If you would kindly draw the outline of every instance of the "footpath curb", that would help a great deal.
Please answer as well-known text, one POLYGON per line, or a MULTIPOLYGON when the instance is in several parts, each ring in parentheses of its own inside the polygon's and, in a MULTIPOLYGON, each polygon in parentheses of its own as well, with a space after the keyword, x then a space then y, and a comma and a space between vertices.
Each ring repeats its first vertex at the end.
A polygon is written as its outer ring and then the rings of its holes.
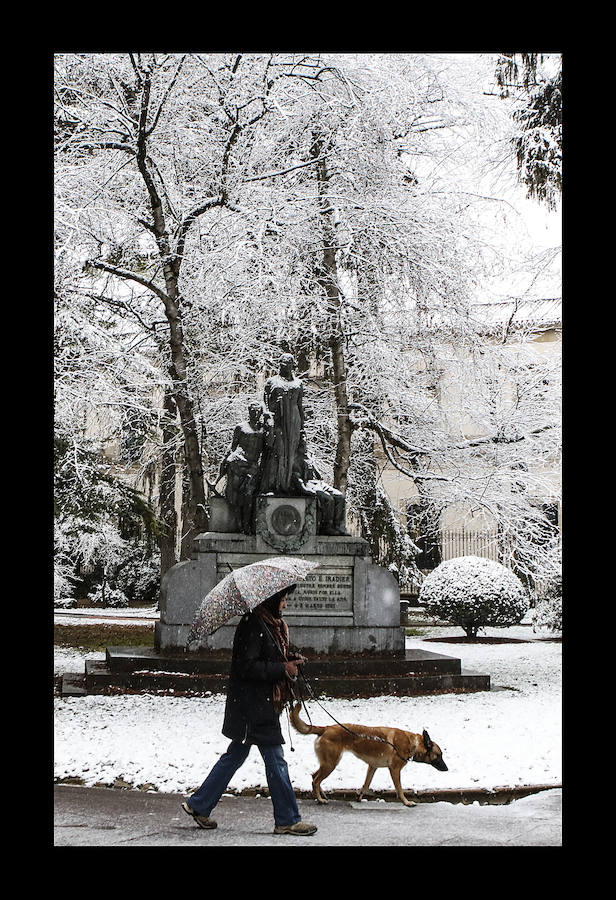
MULTIPOLYGON (((562 783, 509 786, 500 786, 493 788, 448 789, 437 791, 427 789, 416 791, 405 789, 405 796, 417 803, 430 803, 443 802, 466 805, 477 802, 481 805, 505 805, 521 798, 549 790, 562 789, 562 783)), ((97 783, 87 786, 111 790, 117 790, 161 793, 152 784, 134 785, 119 778, 112 784, 97 783)), ((228 788, 227 794, 239 797, 269 797, 269 790, 264 787, 251 787, 236 791, 228 788)), ((359 790, 332 789, 327 792, 327 799, 345 801, 357 801, 359 790)), ((382 790, 377 792, 369 792, 365 799, 370 801, 393 802, 398 800, 395 791, 382 790)), ((79 786, 86 786, 82 778, 71 776, 63 778, 54 779, 54 784, 65 784, 79 786)), ((295 794, 299 800, 313 800, 312 791, 296 789, 295 794)), ((187 791, 188 796, 192 791, 187 791)))

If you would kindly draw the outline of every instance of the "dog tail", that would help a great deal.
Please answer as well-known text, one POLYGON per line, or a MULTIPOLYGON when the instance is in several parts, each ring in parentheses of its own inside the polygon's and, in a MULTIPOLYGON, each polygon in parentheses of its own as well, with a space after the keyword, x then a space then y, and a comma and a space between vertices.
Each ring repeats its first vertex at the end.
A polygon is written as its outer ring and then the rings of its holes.
POLYGON ((325 730, 325 726, 315 726, 307 724, 300 718, 299 713, 301 706, 301 702, 296 702, 293 706, 290 713, 290 720, 293 726, 299 733, 306 734, 315 734, 319 735, 323 734, 325 730))

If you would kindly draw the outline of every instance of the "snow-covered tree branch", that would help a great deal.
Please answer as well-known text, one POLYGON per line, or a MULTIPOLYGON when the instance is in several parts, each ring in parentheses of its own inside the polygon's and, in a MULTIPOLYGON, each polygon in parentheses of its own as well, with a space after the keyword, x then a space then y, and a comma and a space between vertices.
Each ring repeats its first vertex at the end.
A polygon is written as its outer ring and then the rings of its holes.
MULTIPOLYGON (((531 535, 518 554, 531 561, 531 537, 543 527, 529 498, 546 492, 548 481, 531 463, 557 459, 558 418, 555 374, 545 360, 514 361, 508 349, 522 346, 513 321, 487 356, 480 356, 486 342, 472 309, 476 285, 499 264, 497 243, 482 216, 500 202, 474 185, 472 171, 503 134, 506 111, 482 100, 481 79, 494 72, 494 62, 429 54, 127 54, 57 54, 56 67, 57 404, 69 435, 84 434, 84 410, 109 417, 112 435, 141 418, 149 436, 134 459, 141 474, 156 468, 155 495, 169 529, 159 540, 166 567, 175 559, 175 511, 181 507, 184 556, 207 507, 208 483, 227 449, 232 429, 286 349, 296 353, 314 413, 306 426, 319 463, 329 480, 347 492, 347 505, 357 519, 379 493, 385 459, 431 509, 466 499, 494 512, 515 541, 531 535), (446 382, 449 377, 466 388, 456 394, 446 382)), ((404 507, 390 510, 403 521, 404 507)))

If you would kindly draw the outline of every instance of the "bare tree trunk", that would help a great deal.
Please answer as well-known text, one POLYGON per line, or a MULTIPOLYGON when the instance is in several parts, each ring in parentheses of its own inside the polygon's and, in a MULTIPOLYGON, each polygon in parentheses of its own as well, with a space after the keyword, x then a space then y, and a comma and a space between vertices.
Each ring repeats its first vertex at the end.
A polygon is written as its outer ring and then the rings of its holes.
POLYGON ((181 510, 182 532, 180 536, 180 560, 185 560, 191 557, 193 550, 193 544, 194 538, 198 532, 197 527, 187 528, 187 523, 191 523, 192 495, 188 474, 187 467, 184 465, 181 489, 181 510))
POLYGON ((161 557, 161 576, 178 561, 176 552, 177 534, 177 515, 175 505, 176 487, 176 475, 175 446, 177 411, 175 401, 168 390, 165 394, 164 405, 167 414, 163 423, 163 448, 159 498, 160 508, 160 517, 163 523, 164 530, 159 539, 159 546, 161 557))
POLYGON ((336 401, 338 437, 335 456, 334 469, 334 487, 346 494, 351 447, 352 428, 349 413, 344 354, 341 335, 335 334, 330 340, 332 350, 333 384, 336 401))
POLYGON ((334 211, 329 198, 329 175, 325 158, 321 158, 324 148, 324 141, 322 135, 315 133, 310 155, 317 161, 315 167, 316 171, 323 240, 323 252, 321 264, 317 270, 317 279, 327 297, 330 332, 329 343, 332 355, 332 382, 336 404, 337 416, 337 442, 334 466, 334 486, 344 494, 346 494, 350 456, 352 426, 349 414, 346 366, 344 352, 344 335, 341 321, 336 254, 335 229, 333 217, 334 211))
POLYGON ((145 67, 141 72, 143 80, 140 115, 138 124, 136 161, 148 193, 153 220, 149 227, 156 240, 162 265, 166 291, 161 293, 169 326, 171 363, 169 371, 173 379, 173 396, 177 406, 185 444, 185 457, 190 483, 190 497, 188 509, 189 532, 194 535, 205 526, 205 491, 200 449, 194 413, 194 405, 188 389, 187 378, 186 352, 182 326, 181 299, 178 282, 182 254, 172 252, 161 199, 151 170, 147 152, 147 140, 149 133, 147 126, 151 83, 151 70, 145 67))

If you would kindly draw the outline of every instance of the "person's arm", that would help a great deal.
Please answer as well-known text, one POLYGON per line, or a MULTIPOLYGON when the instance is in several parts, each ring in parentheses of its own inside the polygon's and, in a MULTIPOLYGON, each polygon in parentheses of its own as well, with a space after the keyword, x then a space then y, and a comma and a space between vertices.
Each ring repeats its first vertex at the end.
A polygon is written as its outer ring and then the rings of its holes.
POLYGON ((300 656, 295 659, 286 662, 285 665, 286 674, 292 678, 296 678, 298 673, 298 666, 307 661, 305 657, 300 656))
POLYGON ((255 618, 251 618, 240 623, 238 627, 243 629, 238 638, 238 649, 235 661, 236 670, 241 679, 274 682, 281 681, 286 671, 284 661, 272 661, 263 659, 263 642, 268 639, 265 633, 265 625, 255 618))

